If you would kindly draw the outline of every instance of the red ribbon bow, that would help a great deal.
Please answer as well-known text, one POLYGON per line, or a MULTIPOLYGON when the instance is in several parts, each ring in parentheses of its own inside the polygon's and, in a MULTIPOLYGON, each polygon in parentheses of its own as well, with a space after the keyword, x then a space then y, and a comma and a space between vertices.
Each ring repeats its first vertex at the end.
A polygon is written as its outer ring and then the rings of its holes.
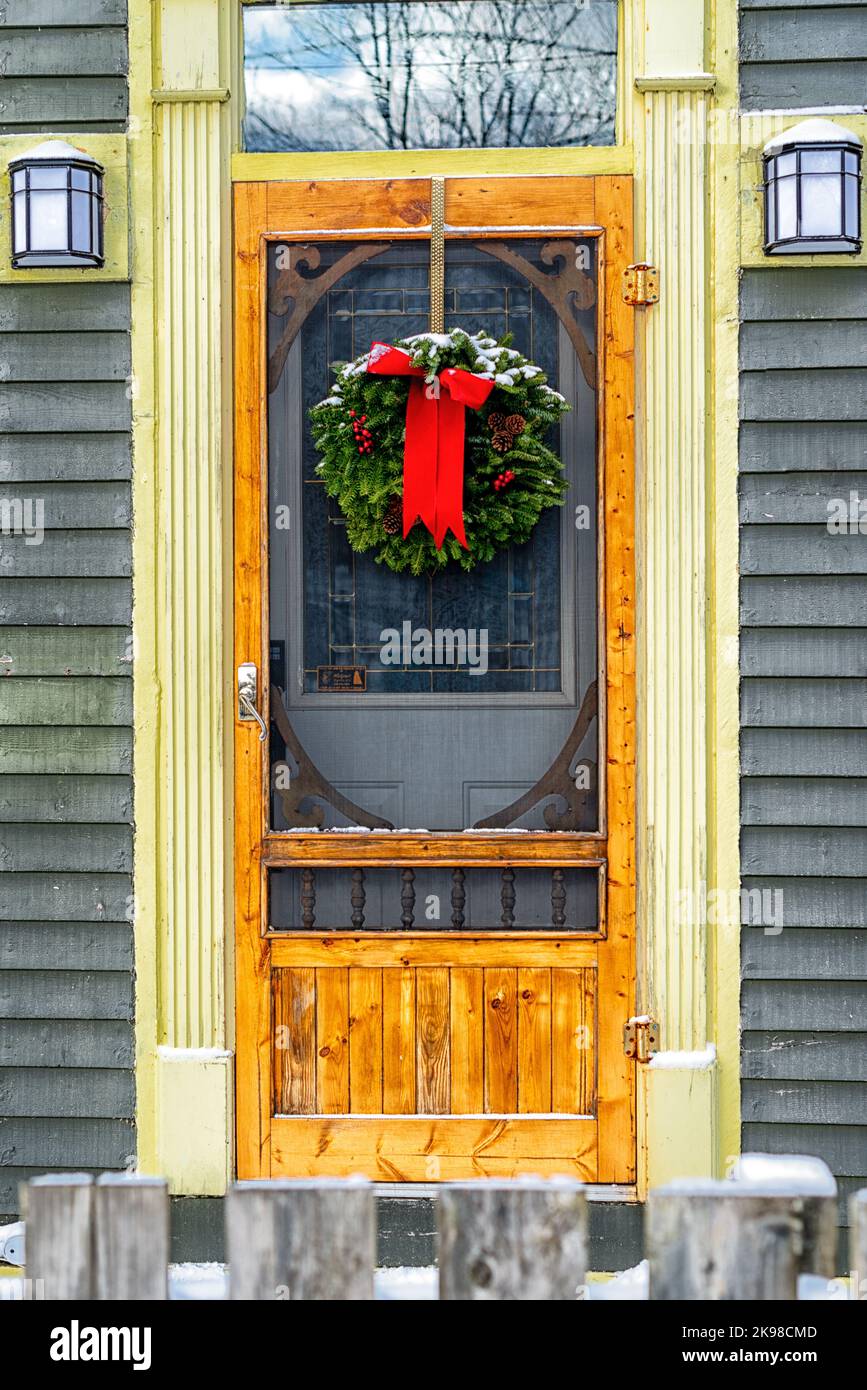
POLYGON ((439 550, 449 529, 467 549, 463 518, 463 487, 465 407, 477 409, 486 401, 494 385, 493 381, 459 368, 446 368, 430 383, 425 385, 425 370, 412 364, 409 352, 382 343, 373 343, 366 371, 376 374, 412 376, 407 404, 404 456, 403 529, 404 538, 418 519, 427 527, 439 550))

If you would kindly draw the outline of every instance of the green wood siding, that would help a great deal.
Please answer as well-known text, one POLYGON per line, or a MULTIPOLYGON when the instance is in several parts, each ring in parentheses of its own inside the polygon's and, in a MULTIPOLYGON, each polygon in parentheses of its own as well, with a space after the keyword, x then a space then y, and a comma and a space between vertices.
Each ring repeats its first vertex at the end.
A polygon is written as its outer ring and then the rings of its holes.
MULTIPOLYGON (((829 1161, 844 1194, 867 1181, 867 605, 867 534, 830 534, 828 501, 854 492, 867 501, 867 388, 863 367, 867 337, 867 271, 812 268, 747 271, 742 282, 740 483, 742 636, 741 651, 742 869, 745 889, 783 892, 783 930, 743 927, 743 1141, 746 1149, 814 1153, 829 1161)), ((836 25, 846 19, 847 42, 862 33, 867 8, 834 14, 826 6, 789 7, 789 36, 810 17, 836 25)), ((761 18, 767 53, 775 12, 752 3, 752 19, 761 18)))
MULTIPOLYGON (((3 580, 0 600, 0 898, 0 1215, 17 1209, 16 1182, 32 1170, 121 1167, 135 1151, 132 950, 132 770, 130 410, 126 384, 130 369, 128 285, 87 283, 55 286, 22 282, 0 288, 0 504, 7 519, 27 499, 41 504, 45 537, 6 534, 0 539, 3 580)), ((110 0, 79 5, 80 21, 110 26, 123 20, 122 6, 110 0)), ((7 27, 23 8, 0 0, 0 13, 7 27)), ((120 53, 123 34, 107 28, 108 48, 120 53)), ((38 0, 32 11, 42 16, 52 7, 38 0)), ((0 47, 10 37, 0 22, 0 47)), ((70 35, 53 29, 58 42, 70 35)))
POLYGON ((867 84, 867 10, 861 0, 740 0, 741 103, 745 109, 793 108, 818 105, 862 105, 867 84))
POLYGON ((0 0, 0 132, 123 130, 128 109, 127 70, 126 0, 0 0))

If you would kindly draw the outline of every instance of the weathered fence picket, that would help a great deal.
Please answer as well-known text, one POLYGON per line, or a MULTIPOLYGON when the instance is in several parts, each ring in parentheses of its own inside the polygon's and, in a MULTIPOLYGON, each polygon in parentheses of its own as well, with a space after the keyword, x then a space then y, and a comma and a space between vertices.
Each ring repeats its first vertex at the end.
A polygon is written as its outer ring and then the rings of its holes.
POLYGON ((682 1180, 649 1193, 646 1230, 650 1275, 650 1299, 659 1301, 794 1300, 797 1296, 797 1280, 803 1269, 807 1229, 823 1208, 826 1221, 835 1222, 835 1197, 811 1197, 809 1217, 805 1219, 805 1196, 731 1181, 682 1180))
POLYGON ((163 1179, 104 1173, 97 1181, 95 1192, 95 1249, 96 1299, 108 1301, 165 1301, 168 1297, 169 1231, 169 1200, 167 1183, 163 1179))
POLYGON ((92 1299, 94 1290, 94 1257, 92 1235, 95 1185, 91 1176, 84 1174, 65 1174, 38 1177, 29 1181, 27 1193, 26 1230, 26 1268, 28 1296, 32 1299, 81 1301, 92 1299))
POLYGON ((853 1297, 867 1299, 867 1187, 854 1193, 850 1198, 848 1207, 850 1226, 850 1273, 856 1285, 853 1291, 853 1297))
MULTIPOLYGON (((813 1273, 831 1280, 835 1271, 836 1205, 833 1178, 793 1159, 777 1168, 769 1161, 752 1170, 746 1160, 731 1181, 682 1180, 651 1191, 646 1209, 650 1299, 659 1301, 795 1300, 800 1274, 813 1273)), ((573 1179, 526 1179, 445 1184, 438 1191, 440 1300, 445 1301, 572 1301, 587 1294, 588 1192, 573 1179)), ((373 1298, 376 1257, 375 1186, 365 1179, 311 1179, 241 1182, 231 1188, 226 1201, 229 1295, 232 1300, 366 1301, 373 1298)), ((95 1181, 88 1174, 38 1177, 28 1184, 26 1212, 26 1297, 58 1300, 159 1301, 168 1298, 169 1198, 164 1180, 108 1174, 95 1181)), ((867 1188, 850 1198, 852 1298, 864 1297, 867 1286, 867 1188)))
POLYGON ((469 1183, 444 1185, 438 1195, 440 1300, 452 1301, 518 1300, 559 1301, 575 1300, 586 1277, 587 1251, 587 1204, 584 1186, 570 1179, 481 1180, 469 1183))
POLYGON ((267 1300, 355 1301, 372 1299, 376 1246, 375 1187, 364 1179, 309 1179, 239 1182, 229 1192, 226 1204, 226 1221, 230 1295, 232 1300, 267 1300))

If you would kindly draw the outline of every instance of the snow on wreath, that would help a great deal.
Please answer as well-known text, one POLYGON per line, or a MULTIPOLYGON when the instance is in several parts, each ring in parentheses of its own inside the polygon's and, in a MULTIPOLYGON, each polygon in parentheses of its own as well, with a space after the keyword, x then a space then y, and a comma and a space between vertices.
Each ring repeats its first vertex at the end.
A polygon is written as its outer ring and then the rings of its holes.
POLYGON ((454 560, 468 570, 510 546, 527 542, 544 508, 563 504, 566 488, 561 461, 544 441, 545 434, 569 408, 564 398, 547 384, 545 373, 502 340, 456 328, 447 333, 424 333, 389 344, 374 343, 369 352, 337 368, 337 381, 329 397, 311 409, 313 436, 322 461, 316 467, 329 495, 336 498, 346 520, 348 541, 356 552, 376 551, 375 559, 395 571, 432 574, 454 560))

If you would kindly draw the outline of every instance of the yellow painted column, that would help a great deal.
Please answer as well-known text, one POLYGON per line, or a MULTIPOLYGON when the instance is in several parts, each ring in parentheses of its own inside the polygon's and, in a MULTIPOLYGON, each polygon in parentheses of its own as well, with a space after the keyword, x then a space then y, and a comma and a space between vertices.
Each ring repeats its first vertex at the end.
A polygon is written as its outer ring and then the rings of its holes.
POLYGON ((220 1194, 232 1174, 232 1063, 227 955, 230 771, 224 712, 228 701, 230 585, 226 576, 231 553, 230 378, 225 372, 231 341, 230 180, 232 131, 228 89, 239 9, 227 0, 157 0, 148 21, 140 5, 141 42, 135 51, 136 80, 141 86, 145 64, 152 90, 138 93, 139 134, 149 137, 150 169, 134 182, 136 219, 153 219, 150 239, 143 228, 134 275, 135 335, 140 365, 147 355, 143 334, 151 332, 153 414, 148 432, 141 407, 135 439, 137 478, 137 634, 142 643, 136 736, 137 822, 144 830, 137 856, 142 893, 138 967, 139 1069, 151 1107, 140 1112, 142 1165, 164 1174, 177 1194, 220 1194))
POLYGON ((660 300, 644 314, 640 357, 643 455, 639 462, 639 812, 639 910, 644 1008, 659 1021, 659 1055, 638 1073, 644 1187, 681 1175, 713 1173, 717 1168, 717 1066, 709 988, 708 871, 710 751, 708 648, 709 391, 711 376, 708 116, 716 80, 704 65, 707 42, 704 6, 694 0, 644 0, 643 62, 636 80, 635 128, 639 253, 660 269, 660 300))

